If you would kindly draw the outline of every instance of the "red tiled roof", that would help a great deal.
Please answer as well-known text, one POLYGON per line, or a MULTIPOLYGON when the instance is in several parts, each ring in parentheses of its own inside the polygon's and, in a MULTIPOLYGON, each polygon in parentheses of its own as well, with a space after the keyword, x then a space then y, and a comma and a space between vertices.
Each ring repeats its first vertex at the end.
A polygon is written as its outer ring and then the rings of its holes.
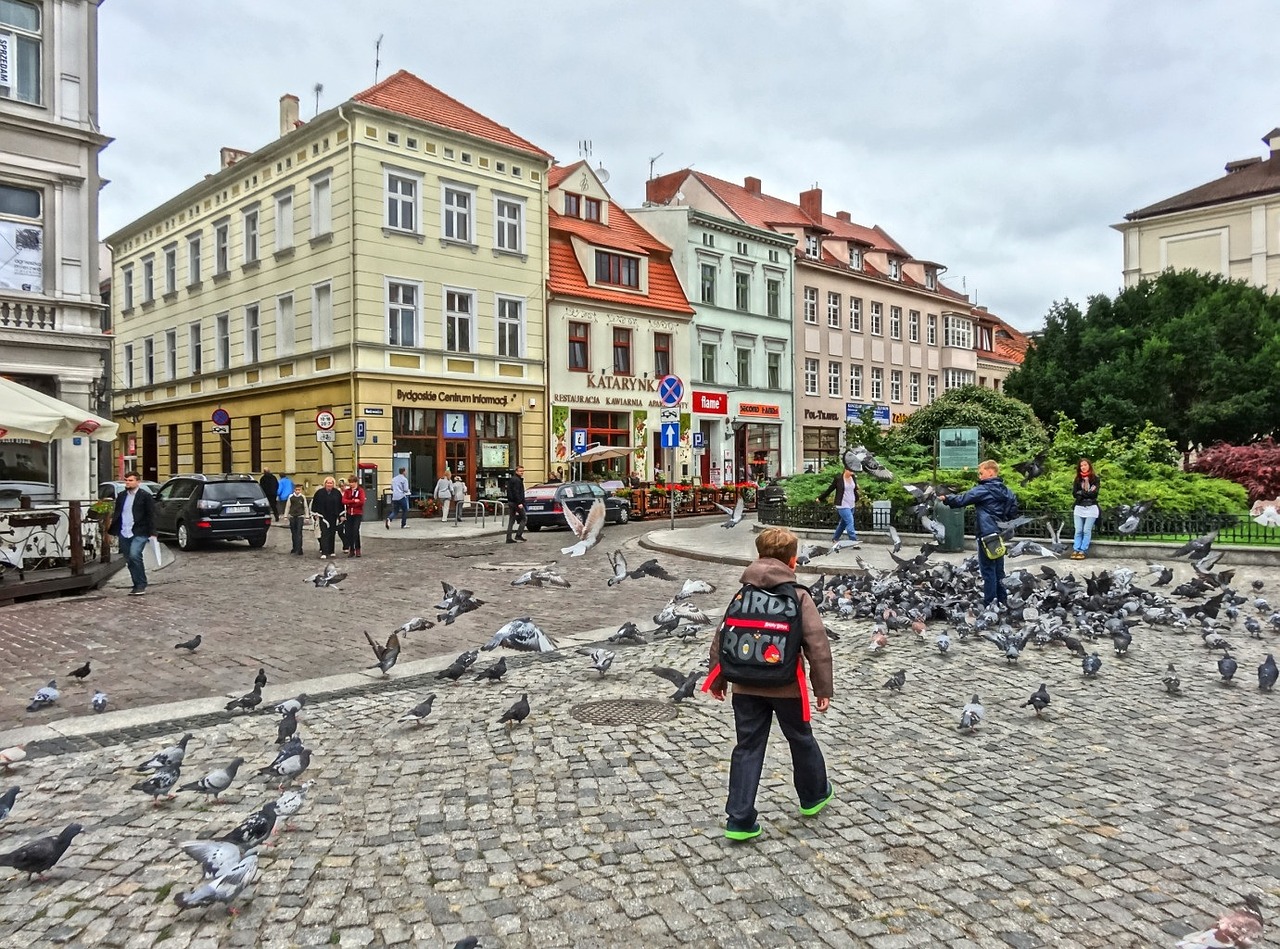
POLYGON ((989 324, 992 332, 993 349, 989 351, 980 351, 981 355, 1021 365, 1030 342, 1029 337, 1013 327, 1001 318, 986 310, 974 308, 971 315, 981 323, 989 324))
POLYGON ((379 83, 353 96, 354 101, 401 114, 433 124, 465 133, 478 138, 531 153, 547 159, 552 158, 550 154, 512 131, 456 100, 406 70, 400 70, 379 83))
POLYGON ((549 270, 548 289, 552 295, 578 297, 634 307, 655 309, 684 314, 693 314, 694 310, 689 304, 668 257, 654 256, 649 257, 647 295, 628 292, 590 285, 580 266, 567 232, 552 230, 548 244, 549 270))

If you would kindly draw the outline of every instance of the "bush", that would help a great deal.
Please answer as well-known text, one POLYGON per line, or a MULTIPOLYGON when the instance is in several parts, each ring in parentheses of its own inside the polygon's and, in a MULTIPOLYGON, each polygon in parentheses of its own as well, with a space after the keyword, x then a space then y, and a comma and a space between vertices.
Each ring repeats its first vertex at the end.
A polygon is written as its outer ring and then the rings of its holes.
POLYGON ((1238 446, 1219 443, 1200 453, 1191 471, 1229 480, 1241 486, 1247 491, 1249 502, 1280 497, 1280 446, 1270 436, 1252 444, 1238 446))
POLYGON ((972 385, 950 389, 933 402, 913 412, 901 427, 901 437, 931 451, 941 428, 971 427, 979 429, 983 457, 1016 459, 1029 456, 1043 448, 1047 441, 1045 428, 1027 404, 995 390, 972 385))

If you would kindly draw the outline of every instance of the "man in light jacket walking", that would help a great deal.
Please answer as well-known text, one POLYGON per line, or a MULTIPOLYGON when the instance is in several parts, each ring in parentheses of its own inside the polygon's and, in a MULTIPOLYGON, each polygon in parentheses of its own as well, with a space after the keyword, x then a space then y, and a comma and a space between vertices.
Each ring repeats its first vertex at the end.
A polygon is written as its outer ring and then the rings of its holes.
POLYGON ((407 519, 409 511, 410 488, 406 473, 406 468, 401 467, 391 481, 392 501, 391 509, 385 521, 385 528, 390 529, 392 519, 399 511, 401 528, 407 527, 407 519))

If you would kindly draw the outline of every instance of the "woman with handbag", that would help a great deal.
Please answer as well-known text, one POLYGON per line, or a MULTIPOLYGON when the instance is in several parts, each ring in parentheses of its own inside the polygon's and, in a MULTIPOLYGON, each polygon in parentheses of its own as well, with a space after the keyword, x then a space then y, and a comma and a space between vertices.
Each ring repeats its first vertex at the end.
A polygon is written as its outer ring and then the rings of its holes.
POLYGON ((939 495, 938 500, 952 508, 969 506, 975 506, 978 561, 983 583, 984 606, 998 601, 1002 604, 1007 603, 1007 593, 1003 584, 1005 547, 998 522, 1012 520, 1017 516, 1018 505, 1016 497, 1000 478, 998 464, 992 460, 985 460, 978 465, 978 485, 959 495, 939 495))

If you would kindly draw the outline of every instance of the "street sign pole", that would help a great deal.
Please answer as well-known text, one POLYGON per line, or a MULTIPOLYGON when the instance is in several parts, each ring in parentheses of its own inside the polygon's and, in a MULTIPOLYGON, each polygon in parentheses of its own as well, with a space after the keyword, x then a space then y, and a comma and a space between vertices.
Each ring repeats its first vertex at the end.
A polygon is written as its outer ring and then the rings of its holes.
POLYGON ((674 475, 675 467, 675 456, 676 452, 674 448, 668 448, 667 453, 668 481, 669 489, 669 514, 670 520, 669 529, 675 531, 676 491, 676 483, 674 475))

